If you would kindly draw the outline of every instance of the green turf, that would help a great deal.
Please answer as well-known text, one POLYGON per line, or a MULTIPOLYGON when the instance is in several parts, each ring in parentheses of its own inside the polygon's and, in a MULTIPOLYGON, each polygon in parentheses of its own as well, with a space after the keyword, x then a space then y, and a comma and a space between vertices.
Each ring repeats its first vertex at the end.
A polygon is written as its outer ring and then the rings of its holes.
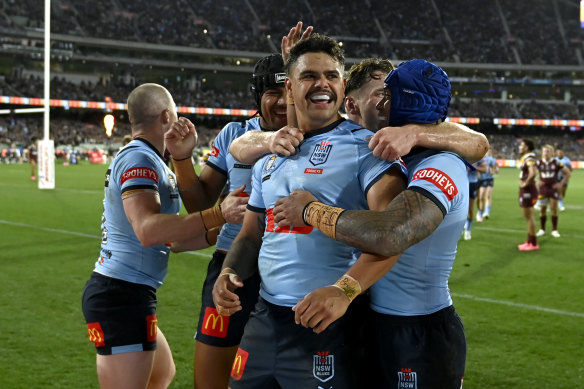
MULTIPOLYGON (((584 211, 584 171, 575 171, 566 200, 567 211, 560 213, 560 240, 547 236, 540 238, 541 251, 528 253, 518 252, 516 246, 526 239, 525 224, 517 204, 517 169, 503 169, 495 180, 494 201, 490 220, 473 224, 473 240, 460 242, 458 255, 451 279, 451 288, 456 307, 465 324, 468 341, 468 354, 464 388, 579 388, 584 380, 584 234, 580 226, 584 211)), ((97 388, 94 347, 88 340, 80 308, 81 290, 91 271, 98 252, 105 166, 84 164, 76 166, 61 166, 56 165, 56 190, 38 190, 35 182, 29 181, 29 165, 0 165, 0 267, 0 304, 2 316, 0 327, 0 388, 97 388)), ((177 367, 177 375, 171 388, 192 388, 193 337, 199 306, 199 295, 211 249, 194 253, 172 254, 168 278, 159 292, 159 325, 169 340, 177 367)))

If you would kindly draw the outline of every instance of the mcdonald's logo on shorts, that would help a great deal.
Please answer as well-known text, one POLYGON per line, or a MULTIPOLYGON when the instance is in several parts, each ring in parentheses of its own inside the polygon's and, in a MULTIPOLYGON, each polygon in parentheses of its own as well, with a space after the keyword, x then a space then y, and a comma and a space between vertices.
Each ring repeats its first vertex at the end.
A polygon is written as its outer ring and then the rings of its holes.
POLYGON ((148 315, 146 318, 147 326, 147 341, 150 342, 155 342, 157 339, 157 319, 156 314, 152 315, 148 315))
POLYGON ((96 347, 104 347, 105 345, 105 339, 103 331, 99 322, 92 322, 94 323, 89 323, 87 324, 88 330, 88 335, 89 341, 93 342, 94 343, 96 347))
POLYGON ((240 348, 238 348, 237 354, 236 354, 232 368, 231 377, 236 380, 241 380, 249 354, 248 352, 240 348))
POLYGON ((219 314, 215 308, 210 307, 206 307, 203 321, 202 326, 202 333, 209 336, 221 338, 225 338, 227 336, 227 332, 230 318, 229 316, 223 316, 219 314))

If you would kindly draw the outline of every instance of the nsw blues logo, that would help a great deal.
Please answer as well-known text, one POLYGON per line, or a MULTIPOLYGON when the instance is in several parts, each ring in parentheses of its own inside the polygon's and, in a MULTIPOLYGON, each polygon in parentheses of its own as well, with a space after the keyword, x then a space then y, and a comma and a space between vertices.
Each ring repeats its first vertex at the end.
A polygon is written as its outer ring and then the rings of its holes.
POLYGON ((328 381, 334 377, 334 355, 330 355, 328 351, 321 352, 317 352, 317 355, 313 355, 313 374, 315 378, 322 382, 328 381))
POLYGON ((402 367, 401 371, 398 371, 398 389, 404 388, 409 389, 417 389, 417 373, 409 369, 403 369, 402 367))
POLYGON ((316 145, 311 156, 309 160, 311 164, 315 166, 323 164, 326 162, 329 156, 332 149, 332 146, 329 141, 322 141, 316 145))

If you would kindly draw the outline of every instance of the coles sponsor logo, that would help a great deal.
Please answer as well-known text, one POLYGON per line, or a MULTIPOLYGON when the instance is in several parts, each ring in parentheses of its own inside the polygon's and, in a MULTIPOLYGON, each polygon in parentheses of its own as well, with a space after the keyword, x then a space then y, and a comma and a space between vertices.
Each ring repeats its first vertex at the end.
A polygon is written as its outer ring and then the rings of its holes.
POLYGON ((93 342, 94 343, 96 347, 101 347, 105 346, 105 339, 103 331, 99 322, 92 322, 94 323, 89 323, 87 324, 88 330, 88 335, 89 341, 93 342))
POLYGON ((458 190, 452 179, 446 174, 439 170, 432 168, 427 168, 417 171, 414 175, 412 181, 419 179, 425 180, 432 183, 442 190, 442 191, 450 201, 458 194, 458 190))
POLYGON ((311 168, 306 168, 304 172, 306 174, 321 174, 323 173, 323 169, 311 168))
POLYGON ((234 362, 232 366, 231 377, 236 380, 240 380, 242 377, 249 354, 248 352, 240 348, 239 347, 235 357, 234 362))
POLYGON ((203 322, 202 329, 202 333, 209 336, 223 338, 227 337, 227 331, 230 318, 229 316, 223 316, 219 314, 215 308, 210 307, 206 307, 203 322))
POLYGON ((147 325, 147 340, 148 342, 152 342, 156 341, 157 337, 157 318, 155 314, 153 315, 149 315, 146 317, 147 325))
POLYGON ((212 146, 212 148, 210 154, 213 157, 218 157, 220 155, 220 151, 216 146, 212 146))
POLYGON ((122 174, 121 179, 121 185, 128 180, 140 178, 145 179, 150 179, 158 183, 159 181, 158 174, 153 169, 144 167, 137 167, 128 170, 122 174))

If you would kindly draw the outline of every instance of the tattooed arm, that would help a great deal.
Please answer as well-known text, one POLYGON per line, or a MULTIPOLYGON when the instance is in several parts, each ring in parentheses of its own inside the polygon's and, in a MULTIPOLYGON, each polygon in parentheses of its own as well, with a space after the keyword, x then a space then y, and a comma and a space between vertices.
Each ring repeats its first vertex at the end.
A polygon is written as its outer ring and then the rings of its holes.
POLYGON ((230 315, 242 309, 238 295, 234 293, 235 289, 242 287, 244 285, 242 281, 251 276, 257 269, 257 262, 262 240, 263 233, 265 228, 265 217, 264 213, 254 212, 248 209, 245 213, 242 229, 233 242, 223 264, 221 272, 214 285, 212 294, 214 302, 220 315, 230 315))
POLYGON ((343 212, 338 219, 336 226, 336 239, 361 250, 386 256, 399 254, 412 245, 422 240, 431 234, 438 226, 444 217, 439 207, 431 200, 419 192, 411 190, 405 190, 392 201, 386 210, 381 212, 361 211, 352 210, 343 212))

